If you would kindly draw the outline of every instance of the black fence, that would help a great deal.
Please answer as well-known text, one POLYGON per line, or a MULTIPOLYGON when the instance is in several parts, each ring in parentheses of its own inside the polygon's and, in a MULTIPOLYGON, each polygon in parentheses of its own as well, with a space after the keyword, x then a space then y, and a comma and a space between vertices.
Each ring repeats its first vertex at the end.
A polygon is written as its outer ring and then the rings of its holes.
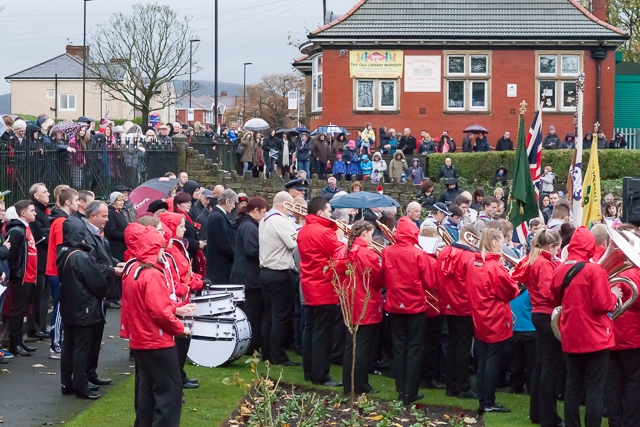
POLYGON ((218 165, 219 169, 230 171, 234 170, 241 172, 242 168, 238 158, 235 154, 238 144, 237 140, 234 142, 227 138, 220 138, 210 139, 198 137, 189 144, 195 150, 204 155, 206 159, 212 160, 214 164, 218 165))
POLYGON ((45 150, 35 146, 22 150, 4 147, 0 152, 0 168, 4 172, 0 174, 0 191, 10 190, 12 192, 6 196, 7 205, 28 197, 28 189, 34 183, 43 182, 51 192, 57 185, 66 184, 76 189, 85 189, 93 191, 98 198, 107 198, 115 185, 122 184, 132 189, 150 178, 162 176, 169 171, 177 172, 177 152, 173 143, 161 144, 154 142, 146 142, 139 145, 127 144, 109 146, 90 143, 86 149, 72 153, 58 149, 45 150))

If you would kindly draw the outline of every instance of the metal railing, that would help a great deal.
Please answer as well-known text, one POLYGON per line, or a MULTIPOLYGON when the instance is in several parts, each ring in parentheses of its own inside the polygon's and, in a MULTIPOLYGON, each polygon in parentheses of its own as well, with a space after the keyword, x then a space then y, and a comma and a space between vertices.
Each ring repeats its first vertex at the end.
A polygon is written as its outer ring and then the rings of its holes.
POLYGON ((621 133, 627 143, 627 149, 640 149, 640 128, 616 128, 614 133, 621 133))

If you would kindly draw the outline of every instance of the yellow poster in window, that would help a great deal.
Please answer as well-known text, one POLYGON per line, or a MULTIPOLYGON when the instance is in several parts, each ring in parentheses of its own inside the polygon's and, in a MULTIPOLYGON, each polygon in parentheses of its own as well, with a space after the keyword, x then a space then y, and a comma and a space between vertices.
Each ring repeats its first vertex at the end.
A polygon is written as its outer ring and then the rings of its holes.
POLYGON ((389 78, 394 79, 401 78, 403 73, 403 51, 397 50, 383 50, 372 49, 370 50, 353 50, 349 52, 350 68, 350 78, 389 78))

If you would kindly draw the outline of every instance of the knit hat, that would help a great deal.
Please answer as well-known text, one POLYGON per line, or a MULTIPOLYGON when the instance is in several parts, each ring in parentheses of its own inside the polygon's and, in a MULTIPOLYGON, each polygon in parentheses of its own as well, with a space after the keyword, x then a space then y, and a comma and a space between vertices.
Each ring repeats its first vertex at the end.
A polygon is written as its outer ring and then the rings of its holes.
POLYGON ((342 154, 339 152, 337 152, 336 155, 336 160, 342 160, 342 154))
POLYGON ((118 198, 119 197, 123 194, 117 191, 115 191, 111 193, 109 197, 109 204, 112 205, 113 205, 118 198))
POLYGON ((181 192, 174 197, 174 205, 177 205, 183 203, 187 203, 192 201, 192 199, 191 195, 185 192, 181 192))
POLYGON ((13 130, 26 130, 26 128, 27 126, 25 121, 21 119, 19 119, 15 121, 13 125, 13 130))
POLYGON ((555 130, 555 126, 551 125, 549 128, 549 130, 555 130))
MULTIPOLYGON (((354 140, 350 140, 348 143, 348 147, 351 148, 355 148, 356 146, 356 142, 354 140)), ((14 126, 15 128, 15 125, 14 126)))

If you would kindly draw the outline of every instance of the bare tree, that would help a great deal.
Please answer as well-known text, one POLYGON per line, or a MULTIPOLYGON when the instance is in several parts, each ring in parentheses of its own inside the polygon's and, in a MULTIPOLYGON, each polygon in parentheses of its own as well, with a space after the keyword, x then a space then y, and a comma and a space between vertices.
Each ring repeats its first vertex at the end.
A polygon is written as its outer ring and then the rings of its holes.
POLYGON ((631 39, 625 43, 621 49, 625 60, 630 61, 640 61, 640 0, 609 0, 608 4, 607 17, 609 23, 628 32, 631 39))
MULTIPOLYGON (((287 92, 290 90, 299 90, 301 98, 304 94, 305 85, 304 80, 300 74, 288 73, 290 74, 276 74, 266 75, 262 77, 262 81, 256 84, 247 86, 247 108, 246 117, 250 118, 254 116, 258 116, 264 119, 274 128, 282 128, 291 126, 296 120, 295 113, 297 112, 288 110, 288 105, 287 92)), ((304 114, 304 106, 301 106, 300 111, 301 116, 304 114)), ((304 122, 304 116, 300 118, 300 122, 304 122)))
MULTIPOLYGON (((167 5, 154 4, 134 4, 132 14, 114 13, 107 23, 98 25, 90 34, 90 71, 99 83, 113 98, 124 102, 141 111, 143 125, 148 124, 149 113, 169 106, 176 101, 170 89, 175 79, 189 74, 190 56, 189 41, 196 38, 190 26, 191 17, 185 16, 181 17, 167 5)), ((191 67, 194 73, 201 69, 194 60, 191 67)), ((194 54, 198 48, 197 43, 193 48, 194 54)), ((187 91, 193 91, 193 87, 187 86, 187 91)))

